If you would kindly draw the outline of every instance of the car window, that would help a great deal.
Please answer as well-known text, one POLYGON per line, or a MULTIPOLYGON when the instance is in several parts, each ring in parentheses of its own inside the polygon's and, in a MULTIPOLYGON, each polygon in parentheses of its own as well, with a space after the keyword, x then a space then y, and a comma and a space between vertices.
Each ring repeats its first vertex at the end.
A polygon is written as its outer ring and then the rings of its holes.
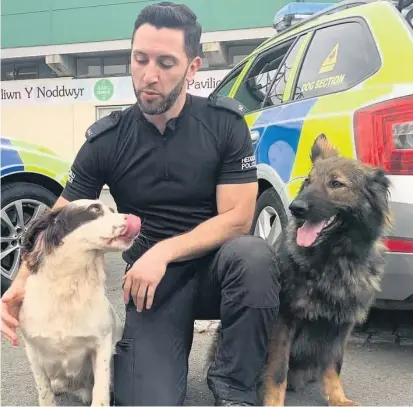
POLYGON ((218 86, 214 92, 213 91, 214 95, 224 96, 228 96, 228 95, 232 88, 242 71, 245 65, 245 63, 241 65, 233 71, 229 73, 226 77, 224 77, 222 81, 218 86))
POLYGON ((236 99, 245 106, 248 111, 252 111, 260 109, 265 98, 275 78, 275 76, 280 66, 294 41, 293 39, 264 52, 256 58, 257 59, 241 84, 234 99, 236 99))
POLYGON ((380 58, 374 41, 367 27, 357 22, 347 22, 323 28, 316 31, 307 51, 299 76, 294 94, 294 100, 305 98, 315 97, 348 89, 354 86, 374 73, 380 66, 380 58))
POLYGON ((261 107, 267 107, 280 105, 282 102, 285 89, 288 80, 295 60, 304 40, 305 40, 305 36, 301 36, 297 41, 292 47, 289 53, 283 62, 274 79, 272 83, 268 94, 261 107))

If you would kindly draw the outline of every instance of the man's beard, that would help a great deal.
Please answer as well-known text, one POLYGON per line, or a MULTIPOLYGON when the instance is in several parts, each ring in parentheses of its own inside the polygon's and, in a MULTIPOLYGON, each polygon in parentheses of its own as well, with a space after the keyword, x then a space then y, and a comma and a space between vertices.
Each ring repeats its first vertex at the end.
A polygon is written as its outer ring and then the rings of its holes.
POLYGON ((138 91, 134 85, 134 90, 138 105, 142 112, 149 115, 159 115, 164 113, 170 109, 174 104, 181 93, 183 88, 185 84, 186 76, 186 71, 183 77, 171 91, 168 95, 159 94, 160 100, 147 101, 143 101, 140 96, 142 91, 138 91))

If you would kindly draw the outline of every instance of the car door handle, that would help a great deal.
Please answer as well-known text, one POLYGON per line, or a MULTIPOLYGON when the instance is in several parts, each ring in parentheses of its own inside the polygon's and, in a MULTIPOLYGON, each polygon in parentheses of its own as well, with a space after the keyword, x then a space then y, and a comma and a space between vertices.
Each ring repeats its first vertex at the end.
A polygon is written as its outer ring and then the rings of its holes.
POLYGON ((257 140, 258 139, 260 135, 258 131, 254 130, 250 132, 251 138, 251 139, 253 142, 257 140))

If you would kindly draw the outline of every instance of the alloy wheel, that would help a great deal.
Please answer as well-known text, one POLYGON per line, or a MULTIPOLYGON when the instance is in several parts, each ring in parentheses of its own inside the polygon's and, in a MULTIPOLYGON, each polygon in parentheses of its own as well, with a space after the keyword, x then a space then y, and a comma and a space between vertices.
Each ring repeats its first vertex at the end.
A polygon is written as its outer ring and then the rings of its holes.
POLYGON ((281 223, 280 218, 277 212, 274 208, 270 206, 266 206, 260 213, 257 219, 256 226, 253 234, 262 238, 267 241, 270 245, 274 245, 276 240, 282 231, 282 227, 281 223))
POLYGON ((40 215, 44 210, 48 208, 45 204, 37 200, 31 199, 20 199, 7 204, 1 211, 1 275, 12 281, 19 267, 20 259, 21 244, 23 235, 26 232, 28 223, 40 215))

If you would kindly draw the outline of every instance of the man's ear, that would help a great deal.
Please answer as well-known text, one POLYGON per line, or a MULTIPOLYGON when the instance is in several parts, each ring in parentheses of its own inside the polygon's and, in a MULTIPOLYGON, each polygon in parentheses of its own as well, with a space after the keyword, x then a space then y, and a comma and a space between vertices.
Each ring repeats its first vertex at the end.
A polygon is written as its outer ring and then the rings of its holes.
POLYGON ((186 80, 188 84, 193 81, 194 78, 196 74, 201 66, 202 62, 202 59, 198 56, 197 56, 190 62, 188 67, 186 76, 186 80))
POLYGON ((320 159, 325 159, 329 157, 333 157, 339 155, 338 151, 332 146, 325 135, 326 134, 320 134, 316 139, 313 144, 311 151, 310 158, 313 164, 320 159))

